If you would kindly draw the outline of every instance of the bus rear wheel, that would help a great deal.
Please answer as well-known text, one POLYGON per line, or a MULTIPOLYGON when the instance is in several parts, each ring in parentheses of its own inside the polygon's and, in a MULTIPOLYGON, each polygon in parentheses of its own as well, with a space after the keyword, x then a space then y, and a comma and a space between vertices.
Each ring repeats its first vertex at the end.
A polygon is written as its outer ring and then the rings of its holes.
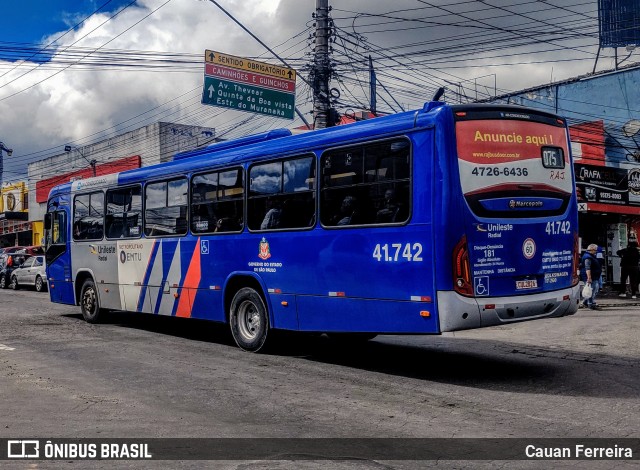
POLYGON ((230 327, 232 335, 238 347, 246 351, 256 352, 263 348, 266 342, 269 331, 269 322, 267 309, 261 296, 254 289, 246 287, 239 290, 232 299, 230 310, 230 327))
POLYGON ((99 301, 96 286, 92 279, 86 279, 82 287, 80 298, 80 305, 83 318, 89 323, 96 323, 100 321, 102 310, 99 305, 99 301))

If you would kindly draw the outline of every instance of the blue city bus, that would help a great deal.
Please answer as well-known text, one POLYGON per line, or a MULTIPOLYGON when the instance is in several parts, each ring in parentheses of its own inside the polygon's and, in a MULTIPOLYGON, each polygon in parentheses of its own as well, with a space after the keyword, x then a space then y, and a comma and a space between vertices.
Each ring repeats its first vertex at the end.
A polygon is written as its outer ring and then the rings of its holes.
POLYGON ((75 181, 55 187, 50 194, 45 218, 47 270, 51 302, 79 305, 86 322, 98 322, 107 309, 227 322, 239 348, 260 351, 275 330, 321 332, 343 338, 368 339, 378 334, 434 334, 572 314, 578 310, 577 248, 578 244, 577 209, 573 169, 566 120, 548 113, 514 106, 453 105, 429 101, 423 109, 295 135, 283 128, 176 155, 172 162, 75 181))

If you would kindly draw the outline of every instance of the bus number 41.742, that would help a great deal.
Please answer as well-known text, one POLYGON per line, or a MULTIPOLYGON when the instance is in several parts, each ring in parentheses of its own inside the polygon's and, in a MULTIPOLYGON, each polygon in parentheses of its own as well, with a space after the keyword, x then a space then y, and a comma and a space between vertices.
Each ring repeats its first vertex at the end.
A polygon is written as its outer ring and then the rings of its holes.
POLYGON ((422 253, 423 246, 419 243, 407 243, 405 244, 397 243, 391 244, 377 244, 375 247, 372 255, 377 261, 396 262, 405 260, 411 262, 423 262, 422 253))
POLYGON ((546 226, 545 231, 548 235, 554 235, 563 234, 567 235, 571 233, 571 223, 568 221, 558 221, 556 222, 547 222, 546 226))

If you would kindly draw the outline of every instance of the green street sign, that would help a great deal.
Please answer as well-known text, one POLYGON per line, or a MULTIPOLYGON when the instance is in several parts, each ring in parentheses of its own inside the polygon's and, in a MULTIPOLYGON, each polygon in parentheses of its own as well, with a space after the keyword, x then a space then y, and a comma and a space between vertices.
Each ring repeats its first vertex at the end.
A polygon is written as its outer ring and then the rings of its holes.
POLYGON ((295 94, 278 91, 220 79, 205 74, 202 100, 203 104, 211 105, 277 117, 293 119, 295 108, 295 94))

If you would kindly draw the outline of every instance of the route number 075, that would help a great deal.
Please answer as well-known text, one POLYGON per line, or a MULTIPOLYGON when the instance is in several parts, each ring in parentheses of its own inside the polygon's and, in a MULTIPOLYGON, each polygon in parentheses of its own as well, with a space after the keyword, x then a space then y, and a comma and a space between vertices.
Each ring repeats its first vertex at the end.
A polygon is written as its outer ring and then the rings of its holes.
POLYGON ((423 261, 422 254, 423 246, 419 243, 407 243, 405 244, 397 243, 391 244, 376 244, 372 255, 377 261, 394 262, 403 261, 405 260, 409 262, 419 262, 423 261))

